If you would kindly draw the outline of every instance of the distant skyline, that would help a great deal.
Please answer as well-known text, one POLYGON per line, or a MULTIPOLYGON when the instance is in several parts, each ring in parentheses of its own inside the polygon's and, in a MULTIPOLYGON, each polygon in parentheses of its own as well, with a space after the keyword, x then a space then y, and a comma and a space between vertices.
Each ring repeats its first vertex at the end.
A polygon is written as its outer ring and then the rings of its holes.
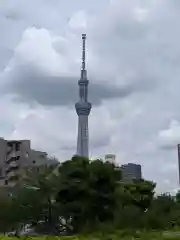
POLYGON ((0 6, 0 30, 1 34, 0 47, 0 136, 9 139, 31 139, 32 147, 36 149, 41 149, 61 159, 69 159, 76 151, 77 129, 77 117, 74 110, 74 102, 78 101, 78 88, 77 83, 81 66, 81 32, 87 33, 87 43, 88 47, 87 58, 88 77, 91 81, 89 88, 90 96, 93 106, 89 120, 90 152, 91 157, 101 157, 108 153, 116 153, 116 160, 121 163, 134 162, 141 164, 144 177, 156 181, 158 185, 158 191, 172 191, 178 187, 178 166, 177 145, 180 141, 180 70, 179 66, 180 58, 180 30, 178 24, 180 20, 180 2, 173 0, 156 1, 152 0, 100 0, 96 1, 80 0, 73 1, 67 0, 33 0, 29 1, 19 0, 2 0, 0 6))

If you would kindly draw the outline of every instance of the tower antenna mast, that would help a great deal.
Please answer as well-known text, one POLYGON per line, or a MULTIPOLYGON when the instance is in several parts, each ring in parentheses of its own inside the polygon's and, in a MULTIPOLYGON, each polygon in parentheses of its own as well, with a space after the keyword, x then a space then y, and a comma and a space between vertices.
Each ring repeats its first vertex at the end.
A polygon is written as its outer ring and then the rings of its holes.
POLYGON ((86 54, 85 56, 86 44, 85 46, 86 42, 86 34, 82 34, 82 70, 84 71, 86 67, 85 64, 85 60, 86 54))

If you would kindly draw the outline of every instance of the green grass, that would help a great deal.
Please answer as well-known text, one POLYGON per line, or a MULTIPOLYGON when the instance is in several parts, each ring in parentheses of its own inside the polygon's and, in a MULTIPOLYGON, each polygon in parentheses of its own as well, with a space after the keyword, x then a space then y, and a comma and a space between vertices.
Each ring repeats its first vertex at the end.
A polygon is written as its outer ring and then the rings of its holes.
MULTIPOLYGON (((129 230, 127 231, 121 231, 107 234, 102 232, 100 233, 86 235, 82 235, 69 237, 29 237, 21 237, 21 239, 28 240, 32 239, 35 240, 51 240, 55 239, 64 240, 137 240, 135 239, 143 240, 175 240, 180 239, 180 235, 177 235, 176 232, 165 232, 163 233, 155 231, 149 232, 134 232, 129 230)), ((13 237, 0 236, 0 240, 16 240, 19 238, 13 237)))

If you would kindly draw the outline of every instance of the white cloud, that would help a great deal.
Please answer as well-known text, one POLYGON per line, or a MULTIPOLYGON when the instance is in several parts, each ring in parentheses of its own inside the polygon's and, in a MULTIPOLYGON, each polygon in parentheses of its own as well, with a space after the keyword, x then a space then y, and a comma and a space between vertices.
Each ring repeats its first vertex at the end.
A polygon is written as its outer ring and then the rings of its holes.
POLYGON ((50 34, 48 30, 44 29, 37 29, 33 27, 33 28, 26 29, 23 34, 22 38, 19 44, 15 49, 14 52, 14 56, 11 60, 9 65, 5 70, 5 72, 14 71, 12 70, 16 68, 19 66, 24 66, 22 65, 36 67, 40 70, 39 71, 49 75, 57 75, 64 74, 64 72, 67 72, 67 68, 66 63, 61 55, 56 52, 53 46, 53 42, 54 40, 53 38, 50 34))
POLYGON ((38 106, 32 111, 31 109, 27 112, 25 114, 17 123, 14 127, 14 131, 7 137, 13 139, 32 139, 32 146, 47 152, 50 154, 58 156, 61 160, 65 157, 71 157, 75 153, 75 149, 76 135, 71 133, 75 132, 74 131, 76 124, 72 119, 76 120, 74 117, 74 110, 73 112, 63 108, 57 108, 52 110, 43 108, 43 107, 38 106))
POLYGON ((142 163, 144 176, 158 182, 158 189, 168 191, 177 187, 177 161, 176 146, 180 138, 179 91, 180 87, 179 78, 180 47, 179 49, 180 33, 178 23, 180 19, 180 10, 178 2, 165 0, 163 1, 143 0, 87 1, 77 0, 75 4, 68 0, 63 4, 59 1, 52 1, 34 0, 26 2, 22 0, 11 1, 6 0, 0 7, 0 29, 1 33, 0 54, 0 95, 0 106, 4 113, 0 117, 0 127, 1 135, 10 138, 31 138, 33 146, 57 155, 62 159, 70 156, 74 153, 76 146, 77 120, 75 110, 66 106, 62 99, 72 105, 68 100, 73 94, 78 94, 77 82, 80 74, 81 43, 80 34, 85 30, 88 36, 87 42, 88 46, 88 75, 91 83, 100 84, 102 92, 113 89, 111 92, 101 93, 99 89, 91 88, 101 99, 98 106, 93 105, 92 114, 90 118, 90 139, 92 156, 101 156, 109 151, 117 155, 117 161, 122 162, 132 161, 142 163), (33 94, 29 95, 32 91, 41 97, 41 105, 37 104, 37 99, 32 99, 33 94), (57 105, 57 101, 52 101, 53 97, 61 94, 61 105, 57 105), (15 101, 17 93, 27 102, 22 103, 15 101), (114 91, 118 86, 125 87, 124 93, 114 91), (52 107, 46 107, 44 103, 51 102, 52 107), (58 76, 59 78, 47 78, 50 76, 58 76), (74 78, 68 78, 62 81, 63 76, 74 78), (52 102, 56 102, 56 106, 53 106, 52 102), (69 88, 68 84, 75 87, 69 88), (54 82, 59 84, 53 86, 54 82))
POLYGON ((179 144, 180 142, 180 125, 178 121, 174 120, 172 120, 168 128, 160 131, 159 134, 159 142, 161 147, 169 149, 170 148, 177 148, 177 144, 179 144))
POLYGON ((87 19, 85 11, 81 10, 80 10, 74 14, 70 19, 69 21, 69 25, 72 30, 77 31, 81 33, 85 32, 87 25, 86 20, 87 22, 87 19))

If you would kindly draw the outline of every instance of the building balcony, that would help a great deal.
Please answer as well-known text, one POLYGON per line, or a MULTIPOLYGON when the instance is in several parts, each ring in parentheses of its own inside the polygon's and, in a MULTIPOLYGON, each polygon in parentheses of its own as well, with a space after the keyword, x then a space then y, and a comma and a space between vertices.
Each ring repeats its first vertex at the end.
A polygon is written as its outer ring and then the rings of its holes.
POLYGON ((19 168, 17 164, 13 166, 11 166, 5 169, 5 171, 6 175, 13 171, 13 172, 19 169, 19 168))
POLYGON ((7 155, 7 157, 5 161, 5 163, 9 164, 11 161, 15 161, 19 159, 20 157, 20 151, 12 151, 11 153, 7 155))
POLYGON ((15 161, 13 161, 8 164, 8 168, 11 167, 17 167, 19 164, 15 161))

